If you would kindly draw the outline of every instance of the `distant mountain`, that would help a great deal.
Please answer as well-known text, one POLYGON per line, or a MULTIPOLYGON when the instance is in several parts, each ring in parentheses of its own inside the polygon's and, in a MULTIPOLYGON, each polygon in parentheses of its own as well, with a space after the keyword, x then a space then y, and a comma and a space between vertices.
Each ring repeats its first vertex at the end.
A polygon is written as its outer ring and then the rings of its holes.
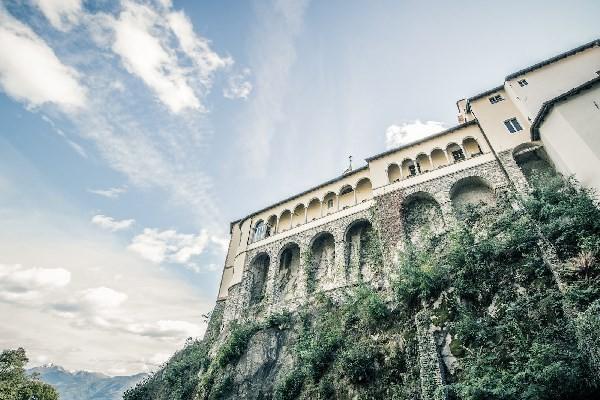
POLYGON ((118 376, 112 377, 98 373, 83 371, 70 372, 59 366, 53 365, 46 365, 48 366, 37 367, 27 370, 28 374, 38 373, 40 380, 50 384, 56 388, 60 396, 60 400, 121 400, 124 391, 133 386, 147 375, 142 373, 130 376, 118 376))

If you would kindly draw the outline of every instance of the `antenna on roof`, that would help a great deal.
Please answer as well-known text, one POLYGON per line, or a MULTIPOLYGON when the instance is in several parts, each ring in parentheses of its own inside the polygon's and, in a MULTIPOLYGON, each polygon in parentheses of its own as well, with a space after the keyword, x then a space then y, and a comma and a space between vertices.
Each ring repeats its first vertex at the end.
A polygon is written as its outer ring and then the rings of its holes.
POLYGON ((352 157, 350 154, 349 159, 349 165, 347 169, 342 173, 345 174, 352 172, 352 157))

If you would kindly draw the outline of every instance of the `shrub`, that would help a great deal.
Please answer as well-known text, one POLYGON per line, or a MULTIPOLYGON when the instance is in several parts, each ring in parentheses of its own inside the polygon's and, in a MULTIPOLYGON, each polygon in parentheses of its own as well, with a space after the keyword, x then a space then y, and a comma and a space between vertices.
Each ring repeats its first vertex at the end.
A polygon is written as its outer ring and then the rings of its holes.
POLYGON ((276 383, 274 391, 274 400, 291 400, 296 398, 300 393, 303 387, 305 379, 305 375, 300 369, 296 368, 289 372, 280 380, 276 383))
POLYGON ((230 334, 223 345, 220 347, 216 356, 216 363, 219 367, 223 368, 230 364, 236 363, 244 353, 251 337, 260 329, 259 325, 254 323, 240 324, 236 323, 232 325, 230 334))

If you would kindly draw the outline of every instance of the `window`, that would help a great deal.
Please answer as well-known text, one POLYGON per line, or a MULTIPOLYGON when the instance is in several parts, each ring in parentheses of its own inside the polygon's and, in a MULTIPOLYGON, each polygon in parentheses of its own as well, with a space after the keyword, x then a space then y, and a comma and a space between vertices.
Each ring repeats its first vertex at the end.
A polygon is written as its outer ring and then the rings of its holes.
POLYGON ((489 100, 491 104, 495 104, 499 102, 504 100, 504 99, 500 94, 496 94, 496 95, 489 97, 489 100))
POLYGON ((511 118, 511 119, 504 121, 504 123, 507 129, 508 129, 510 133, 514 133, 522 130, 522 128, 516 118, 511 118))
POLYGON ((415 165, 410 165, 408 166, 409 176, 415 176, 416 174, 416 169, 415 165))
POLYGON ((522 79, 518 81, 518 84, 522 87, 526 86, 527 84, 528 86, 528 83, 526 79, 522 79))
POLYGON ((333 208, 334 204, 334 203, 333 199, 329 199, 327 203, 328 208, 333 208))
POLYGON ((462 150, 463 149, 457 149, 459 150, 452 151, 451 155, 452 154, 454 162, 462 161, 465 160, 465 156, 462 150))
POLYGON ((266 224, 262 221, 260 221, 256 224, 253 238, 253 242, 258 241, 264 238, 266 234, 267 228, 266 224))

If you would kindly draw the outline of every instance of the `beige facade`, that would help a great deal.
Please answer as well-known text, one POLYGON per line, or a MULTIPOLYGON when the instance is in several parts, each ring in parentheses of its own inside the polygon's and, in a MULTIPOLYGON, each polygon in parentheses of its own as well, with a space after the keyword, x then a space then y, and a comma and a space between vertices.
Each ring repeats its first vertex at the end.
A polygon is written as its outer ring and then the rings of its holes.
MULTIPOLYGON (((600 75, 600 41, 593 42, 507 76, 503 85, 457 103, 460 125, 410 144, 368 158, 365 166, 231 223, 231 239, 219 292, 219 299, 226 299, 231 286, 241 282, 249 253, 255 252, 261 247, 338 220, 371 209, 377 197, 396 191, 410 191, 410 187, 447 176, 457 176, 468 170, 497 162, 508 177, 515 164, 511 154, 509 162, 503 155, 513 153, 528 143, 543 144, 552 162, 561 173, 575 175, 583 184, 600 189, 600 86, 595 84, 565 98, 549 110, 549 102, 582 85, 588 84, 600 75)), ((523 184, 515 180, 513 184, 519 189, 523 184)))

